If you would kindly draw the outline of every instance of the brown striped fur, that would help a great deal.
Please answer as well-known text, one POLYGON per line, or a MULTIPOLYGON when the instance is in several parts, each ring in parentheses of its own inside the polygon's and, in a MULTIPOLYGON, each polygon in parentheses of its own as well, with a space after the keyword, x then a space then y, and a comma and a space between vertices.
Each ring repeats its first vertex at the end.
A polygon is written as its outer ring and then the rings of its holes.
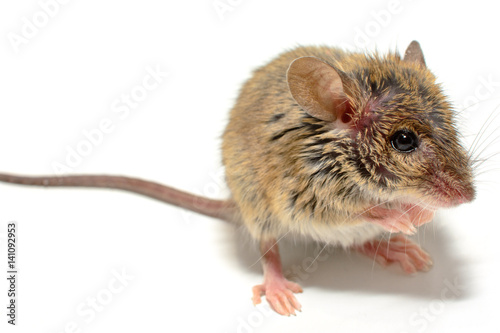
POLYGON ((227 181, 245 224, 256 239, 276 238, 288 232, 327 241, 329 237, 323 235, 326 231, 334 233, 353 226, 364 226, 372 231, 351 241, 339 241, 344 246, 361 243, 377 234, 360 215, 379 203, 390 209, 401 204, 416 204, 433 209, 469 201, 474 197, 472 173, 467 155, 459 142, 452 109, 433 75, 426 67, 422 59, 414 59, 407 54, 414 51, 409 46, 405 60, 393 52, 386 55, 351 53, 328 47, 300 47, 282 54, 268 64, 258 69, 243 87, 231 114, 223 139, 223 157, 227 181), (334 123, 312 117, 293 99, 287 84, 287 70, 294 59, 313 56, 329 64, 341 75, 352 112, 350 125, 347 129, 336 127, 334 123), (399 129, 409 129, 417 133, 421 144, 415 153, 407 154, 396 151, 391 145, 389 138, 399 129))

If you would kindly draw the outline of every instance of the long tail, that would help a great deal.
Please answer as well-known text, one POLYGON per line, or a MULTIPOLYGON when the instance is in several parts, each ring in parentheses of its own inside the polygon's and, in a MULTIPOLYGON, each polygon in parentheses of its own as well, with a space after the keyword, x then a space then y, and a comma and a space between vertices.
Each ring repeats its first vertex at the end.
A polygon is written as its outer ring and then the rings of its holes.
POLYGON ((233 223, 236 216, 236 208, 234 203, 230 200, 217 200, 205 198, 153 182, 140 179, 121 176, 97 175, 48 176, 40 176, 36 177, 5 174, 0 174, 0 181, 10 183, 26 185, 54 187, 56 186, 73 187, 108 188, 133 192, 208 216, 228 221, 233 223))

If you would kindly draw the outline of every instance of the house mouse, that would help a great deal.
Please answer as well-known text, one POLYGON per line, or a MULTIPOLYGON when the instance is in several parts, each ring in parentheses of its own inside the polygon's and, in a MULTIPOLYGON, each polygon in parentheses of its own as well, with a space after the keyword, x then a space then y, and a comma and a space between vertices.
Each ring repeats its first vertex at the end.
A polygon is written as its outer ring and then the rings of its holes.
POLYGON ((200 197, 156 183, 130 177, 91 175, 34 177, 0 174, 0 181, 28 185, 115 188, 135 192, 206 215, 244 225, 254 239, 259 242, 265 282, 253 288, 253 303, 258 304, 264 295, 273 309, 281 315, 291 315, 302 309, 294 294, 303 291, 298 284, 287 280, 283 275, 277 241, 286 235, 311 239, 318 242, 354 249, 383 264, 398 262, 406 273, 428 270, 432 264, 430 256, 406 236, 416 233, 416 227, 431 221, 437 208, 452 207, 473 200, 475 195, 470 157, 459 142, 452 108, 433 75, 427 68, 419 42, 412 41, 402 58, 394 52, 386 55, 353 53, 330 47, 299 47, 280 55, 265 66, 258 68, 242 88, 223 135, 222 155, 231 196, 228 200, 216 200, 200 197))

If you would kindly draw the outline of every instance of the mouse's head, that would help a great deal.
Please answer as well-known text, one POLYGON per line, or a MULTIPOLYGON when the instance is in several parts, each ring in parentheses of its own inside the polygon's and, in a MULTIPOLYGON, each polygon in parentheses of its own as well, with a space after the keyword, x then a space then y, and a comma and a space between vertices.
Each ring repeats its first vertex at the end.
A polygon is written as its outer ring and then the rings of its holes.
POLYGON ((408 48, 403 59, 394 53, 384 57, 353 54, 331 64, 314 57, 301 57, 292 62, 287 73, 288 86, 292 96, 305 112, 309 120, 321 123, 330 130, 307 137, 311 160, 315 165, 316 177, 342 177, 351 184, 353 195, 363 195, 377 201, 390 200, 440 207, 452 206, 471 201, 475 194, 470 163, 467 153, 460 144, 452 110, 434 76, 426 67, 420 46, 417 42, 412 42, 408 48), (358 184, 358 188, 353 188, 352 184, 358 184))

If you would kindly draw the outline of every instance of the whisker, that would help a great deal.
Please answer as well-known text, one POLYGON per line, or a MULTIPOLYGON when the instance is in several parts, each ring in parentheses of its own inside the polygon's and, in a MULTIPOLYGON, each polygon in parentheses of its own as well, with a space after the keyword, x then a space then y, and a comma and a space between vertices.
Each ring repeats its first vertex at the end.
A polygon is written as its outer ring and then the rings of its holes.
POLYGON ((471 164, 477 169, 479 167, 485 162, 488 161, 494 157, 500 154, 500 152, 495 152, 490 155, 480 159, 479 158, 474 160, 471 164))
POLYGON ((306 271, 311 267, 321 254, 328 245, 329 244, 325 244, 317 255, 313 260, 309 266, 305 269, 306 271))
MULTIPOLYGON (((390 200, 386 200, 376 205, 372 206, 358 214, 354 216, 349 216, 339 224, 344 224, 348 222, 348 221, 352 221, 356 219, 364 214, 377 207, 381 206, 390 202, 390 200)), ((321 253, 326 247, 329 244, 325 244, 325 245, 322 249, 307 268, 311 267, 317 259, 321 253)))
POLYGON ((487 142, 490 137, 496 132, 500 132, 500 126, 490 133, 480 144, 478 144, 476 148, 475 146, 475 151, 469 157, 469 161, 471 156, 479 157, 500 139, 500 135, 498 135, 493 139, 491 141, 487 142), (477 152, 484 144, 484 149, 483 147, 479 153, 477 153, 477 152))
POLYGON ((358 214, 353 217, 352 216, 348 216, 341 224, 343 224, 349 221, 349 220, 351 221, 356 219, 366 213, 374 209, 390 202, 391 202, 391 200, 387 200, 385 201, 373 206, 371 206, 367 209, 358 214))
POLYGON ((493 122, 499 115, 500 113, 496 112, 498 110, 499 106, 497 106, 490 114, 486 120, 482 125, 478 133, 474 139, 468 151, 468 156, 473 156, 477 148, 477 146, 484 134, 493 122))
MULTIPOLYGON (((494 111, 490 113, 490 114, 483 124, 482 125, 474 139, 468 151, 469 153, 475 149, 473 149, 477 142, 479 137, 483 132, 484 129, 485 131, 485 127, 489 126, 491 118, 494 116, 496 108, 494 111)), ((495 116, 496 118, 496 115, 495 116)))
MULTIPOLYGON (((479 177, 492 172, 498 172, 500 170, 500 166, 499 168, 493 168, 482 170, 481 171, 476 173, 475 176, 475 177, 479 177)), ((481 180, 477 180, 477 178, 475 181, 476 183, 481 182, 481 180)))
POLYGON ((287 234, 291 232, 291 230, 289 230, 278 239, 276 241, 273 245, 274 246, 269 247, 269 249, 263 254, 258 258, 259 259, 247 268, 249 268, 253 267, 256 264, 270 251, 273 247, 277 245, 280 240, 284 238, 287 234))

